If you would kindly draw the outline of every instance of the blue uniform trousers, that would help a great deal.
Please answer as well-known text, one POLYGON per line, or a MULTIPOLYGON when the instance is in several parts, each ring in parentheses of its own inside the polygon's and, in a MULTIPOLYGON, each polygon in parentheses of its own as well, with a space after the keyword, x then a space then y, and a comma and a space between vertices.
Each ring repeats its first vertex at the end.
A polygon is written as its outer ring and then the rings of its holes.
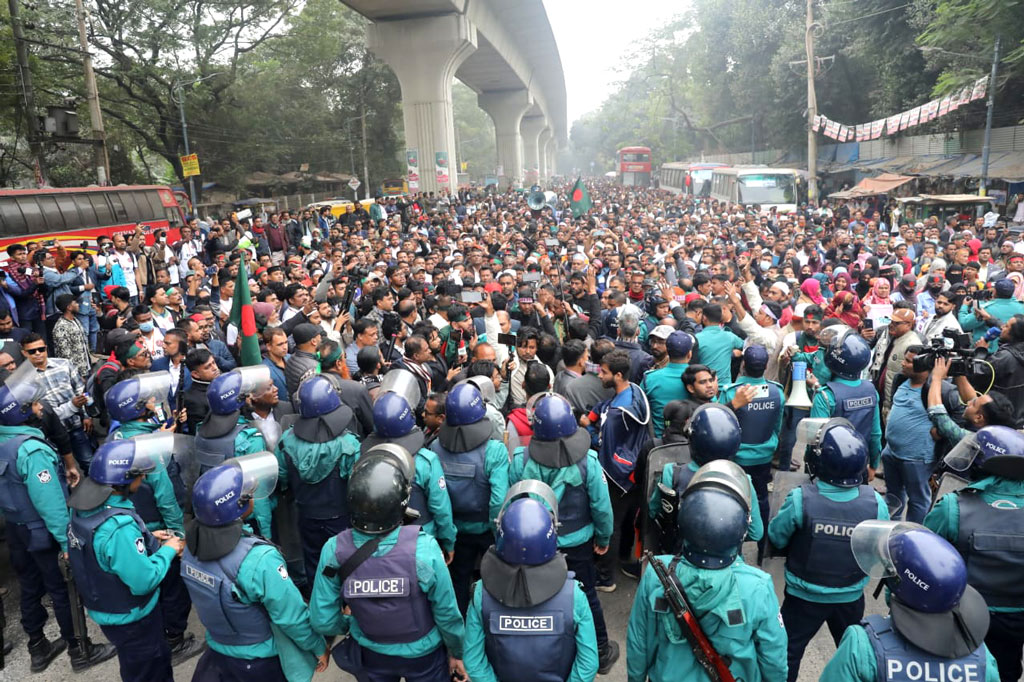
POLYGON ((598 651, 603 652, 607 648, 608 636, 602 606, 596 591, 596 584, 597 574, 592 542, 588 542, 577 546, 564 548, 560 550, 565 555, 568 569, 575 573, 575 578, 580 582, 589 603, 594 621, 598 651))
POLYGON ((835 644, 838 645, 847 627, 859 623, 864 614, 865 602, 863 594, 855 602, 837 603, 819 603, 800 599, 787 592, 780 610, 788 638, 788 682, 795 682, 798 676, 801 659, 808 644, 818 631, 823 623, 827 624, 835 644))
POLYGON ((101 629, 108 641, 116 647, 121 678, 123 682, 174 682, 170 649, 164 636, 161 612, 158 607, 141 620, 123 625, 102 625, 101 629))
POLYGON ((990 624, 988 632, 985 638, 985 644, 997 662, 1001 682, 1017 682, 1024 673, 1022 666, 1022 649, 1024 649, 1024 612, 990 612, 990 624))
POLYGON ((454 555, 449 567, 450 574, 460 611, 464 618, 470 599, 470 588, 479 559, 483 556, 494 541, 493 533, 489 532, 477 534, 458 533, 454 549, 454 555))
POLYGON ((333 519, 305 519, 300 517, 298 525, 302 546, 304 571, 309 589, 311 590, 319 561, 321 552, 326 541, 350 527, 349 517, 341 517, 333 519))
MULTIPOLYGON (((796 426, 804 418, 809 416, 810 409, 794 408, 786 406, 784 410, 783 422, 777 450, 778 456, 778 469, 783 472, 789 471, 792 461, 792 452, 796 442, 796 426)), ((764 518, 767 525, 768 518, 764 518)))
POLYGON ((403 679, 407 682, 450 682, 451 679, 444 647, 439 647, 429 654, 415 658, 406 658, 381 654, 360 646, 353 638, 349 637, 335 646, 332 653, 335 661, 340 668, 352 674, 358 682, 398 682, 403 679))
POLYGON ((161 581, 160 590, 161 590, 159 607, 161 611, 164 630, 168 637, 175 637, 184 633, 188 625, 188 619, 192 603, 188 592, 180 573, 180 558, 175 558, 172 562, 165 578, 161 581))
POLYGON ((198 661, 191 682, 287 682, 278 657, 247 660, 228 656, 208 648, 198 661))
POLYGON ((30 532, 26 526, 8 522, 6 529, 10 560, 19 582, 20 598, 21 624, 30 639, 39 639, 49 615, 41 600, 46 594, 50 595, 61 636, 72 646, 76 645, 67 586, 58 566, 59 545, 51 539, 51 547, 40 551, 28 551, 30 532))
POLYGON ((743 470, 750 476, 757 498, 757 502, 762 520, 765 525, 765 531, 762 537, 757 543, 758 549, 757 558, 759 565, 764 554, 768 539, 767 526, 770 515, 770 507, 768 485, 773 481, 771 462, 756 465, 742 465, 743 470))

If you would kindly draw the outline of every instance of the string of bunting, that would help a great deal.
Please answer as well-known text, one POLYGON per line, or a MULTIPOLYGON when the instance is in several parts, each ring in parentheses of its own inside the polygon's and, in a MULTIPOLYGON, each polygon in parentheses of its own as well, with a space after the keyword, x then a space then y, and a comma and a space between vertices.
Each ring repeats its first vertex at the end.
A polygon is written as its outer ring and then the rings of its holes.
POLYGON ((929 122, 937 118, 951 113, 962 106, 985 97, 989 78, 985 76, 978 79, 973 85, 966 86, 957 93, 927 103, 895 115, 868 123, 852 125, 845 125, 821 115, 815 116, 812 122, 812 130, 839 142, 864 141, 878 139, 884 134, 891 135, 917 125, 929 122))

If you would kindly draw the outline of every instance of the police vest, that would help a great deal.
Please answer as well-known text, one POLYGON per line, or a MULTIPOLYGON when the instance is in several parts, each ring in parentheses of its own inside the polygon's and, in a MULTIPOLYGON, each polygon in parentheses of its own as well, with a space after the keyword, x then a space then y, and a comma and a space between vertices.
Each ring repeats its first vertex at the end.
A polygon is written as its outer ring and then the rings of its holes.
POLYGON ((964 490, 957 494, 959 509, 959 533, 954 544, 964 558, 967 566, 968 583, 979 591, 989 607, 1005 607, 1018 608, 1024 605, 1024 581, 1020 580, 1019 568, 1024 562, 1024 509, 1000 508, 991 506, 983 500, 980 493, 964 490))
MULTIPOLYGON (((746 444, 754 444, 759 445, 767 443, 778 435, 776 429, 779 423, 778 417, 783 405, 782 391, 780 386, 773 382, 767 382, 769 393, 768 397, 757 398, 741 408, 734 411, 741 428, 741 443, 746 444)), ((733 388, 744 384, 734 384, 728 388, 733 388)), ((758 386, 760 384, 748 384, 758 386)))
MULTIPOLYGON (((44 440, 35 436, 26 434, 7 439, 0 446, 0 508, 8 522, 27 526, 31 530, 40 529, 49 537, 45 524, 32 502, 25 484, 17 468, 20 446, 32 440, 45 444, 52 449, 51 445, 44 440)), ((58 482, 66 499, 67 495, 66 483, 59 465, 54 465, 58 472, 58 482)))
POLYGON ((862 521, 878 518, 878 505, 875 493, 871 486, 860 485, 857 498, 846 502, 840 502, 826 498, 813 482, 800 487, 803 507, 802 525, 796 529, 790 541, 786 569, 795 576, 807 582, 822 586, 837 588, 852 586, 865 577, 854 558, 850 545, 850 539, 856 525, 862 521))
POLYGON ((200 465, 200 474, 222 464, 225 460, 236 457, 235 437, 249 425, 245 424, 238 424, 231 431, 224 435, 216 438, 210 438, 197 433, 194 441, 195 457, 200 465))
POLYGON ((244 646, 262 643, 273 636, 268 615, 262 605, 242 603, 236 595, 242 594, 236 585, 240 565, 254 547, 268 543, 252 536, 243 536, 228 554, 216 560, 200 561, 186 547, 181 562, 181 575, 201 621, 209 634, 217 643, 227 646, 244 646))
POLYGON ((131 495, 131 500, 136 512, 143 520, 146 524, 155 523, 162 523, 162 518, 155 497, 155 492, 148 480, 144 477, 137 491, 131 495))
MULTIPOLYGON (((408 506, 419 513, 419 517, 415 520, 414 525, 423 526, 433 522, 434 518, 428 502, 428 496, 424 485, 430 486, 436 482, 426 481, 422 484, 414 478, 411 488, 410 502, 408 506)), ((413 455, 414 457, 435 458, 436 454, 432 451, 422 449, 413 455)))
MULTIPOLYGON (((575 464, 579 471, 582 479, 580 486, 564 485, 561 497, 558 502, 558 518, 559 522, 558 535, 566 535, 584 528, 592 523, 590 507, 590 500, 587 488, 588 472, 587 455, 578 460, 575 464)), ((524 464, 530 461, 529 448, 523 448, 524 464)))
POLYGON ((684 464, 676 463, 673 466, 672 488, 680 499, 696 472, 691 469, 688 463, 684 464))
POLYGON ((828 382, 827 386, 832 390, 835 400, 835 406, 832 416, 845 418, 851 422, 856 431, 869 443, 874 423, 874 415, 878 400, 878 395, 876 390, 870 382, 862 380, 857 386, 851 386, 838 381, 828 382))
POLYGON ((514 608, 505 606, 491 596, 481 582, 481 605, 486 657, 494 670, 496 678, 502 682, 563 682, 569 678, 576 654, 574 608, 574 580, 570 572, 561 590, 543 603, 526 608, 514 608))
POLYGON ((986 678, 986 652, 984 644, 967 656, 956 659, 940 658, 924 651, 907 641, 891 627, 891 618, 871 614, 861 621, 875 655, 878 682, 983 682, 986 678))
POLYGON ((463 453, 452 453, 445 449, 438 440, 429 448, 438 455, 443 469, 455 520, 465 522, 489 522, 490 483, 485 470, 486 452, 489 441, 486 441, 476 448, 463 453))
MULTIPOLYGON (((397 543, 383 556, 371 556, 361 563, 345 581, 342 587, 342 597, 364 634, 373 641, 384 644, 411 643, 429 634, 435 626, 430 602, 419 585, 416 563, 416 547, 420 528, 416 526, 404 526, 399 529, 397 543)), ((336 536, 335 558, 340 567, 356 552, 352 530, 346 530, 336 536)))
POLYGON ((293 492, 300 515, 306 519, 316 520, 343 519, 345 528, 349 525, 349 513, 347 502, 348 479, 340 476, 339 467, 337 463, 324 478, 314 484, 302 478, 289 453, 282 446, 281 450, 286 464, 288 486, 293 492))
POLYGON ((78 510, 72 510, 68 533, 68 548, 69 560, 82 601, 88 609, 115 614, 125 614, 148 603, 153 594, 134 595, 118 576, 103 569, 98 562, 95 552, 94 537, 96 530, 107 520, 116 516, 128 516, 135 521, 142 536, 136 548, 140 555, 151 555, 159 549, 161 543, 147 530, 143 521, 132 509, 116 507, 105 507, 90 516, 83 516, 78 510))

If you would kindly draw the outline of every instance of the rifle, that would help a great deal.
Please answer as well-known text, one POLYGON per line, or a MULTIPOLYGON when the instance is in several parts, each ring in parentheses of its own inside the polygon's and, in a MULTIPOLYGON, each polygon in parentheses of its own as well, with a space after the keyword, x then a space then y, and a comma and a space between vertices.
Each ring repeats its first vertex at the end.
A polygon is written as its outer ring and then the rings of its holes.
POLYGON ((670 612, 676 620, 691 649, 698 664, 702 667, 713 682, 735 682, 735 679, 722 656, 717 652, 703 631, 696 616, 675 576, 671 576, 664 563, 649 550, 644 553, 664 590, 664 597, 657 600, 656 605, 663 600, 670 612))
MULTIPOLYGON (((174 419, 177 420, 184 406, 185 394, 184 388, 186 365, 183 356, 179 368, 179 374, 177 386, 177 392, 175 398, 175 406, 174 419)), ((180 434, 180 429, 177 430, 180 434)))
POLYGON ((73 630, 80 647, 85 650, 88 640, 88 633, 85 612, 70 565, 69 560, 60 553, 58 560, 60 570, 67 583, 69 599, 73 624, 73 630))

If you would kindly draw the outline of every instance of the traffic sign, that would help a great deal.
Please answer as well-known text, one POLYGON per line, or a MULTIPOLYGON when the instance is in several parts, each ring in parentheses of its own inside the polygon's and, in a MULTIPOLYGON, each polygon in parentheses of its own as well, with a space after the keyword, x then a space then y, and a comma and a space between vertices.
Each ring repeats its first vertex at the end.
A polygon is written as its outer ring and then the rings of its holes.
POLYGON ((348 186, 354 191, 358 189, 361 185, 361 183, 358 179, 353 177, 348 183, 348 186))
POLYGON ((182 165, 183 177, 197 176, 200 175, 200 170, 197 153, 186 155, 180 157, 181 165, 182 165))

